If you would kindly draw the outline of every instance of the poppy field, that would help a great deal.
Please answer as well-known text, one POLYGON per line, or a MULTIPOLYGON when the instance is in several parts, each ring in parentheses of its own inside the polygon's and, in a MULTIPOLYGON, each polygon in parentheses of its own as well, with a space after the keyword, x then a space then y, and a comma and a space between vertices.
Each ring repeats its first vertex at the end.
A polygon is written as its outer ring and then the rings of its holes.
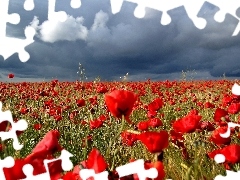
MULTIPOLYGON (((231 137, 224 138, 219 134, 227 132, 228 122, 240 123, 240 97, 233 94, 231 90, 234 83, 240 84, 238 81, 224 80, 194 81, 164 81, 154 82, 149 80, 144 82, 103 82, 99 81, 85 82, 78 81, 74 82, 60 82, 56 80, 35 83, 25 82, 18 83, 0 82, 0 101, 3 105, 3 111, 11 110, 14 122, 24 118, 28 123, 27 130, 17 132, 19 142, 25 146, 17 152, 13 147, 12 140, 2 141, 0 148, 1 159, 11 155, 15 160, 15 165, 11 168, 3 168, 4 173, 7 180, 23 179, 27 178, 22 171, 23 165, 29 163, 34 167, 34 175, 46 172, 42 160, 58 157, 63 148, 75 155, 71 159, 74 166, 73 171, 65 172, 61 169, 61 162, 57 161, 49 165, 51 179, 76 180, 81 179, 78 172, 82 169, 94 169, 96 174, 108 170, 110 180, 119 179, 115 168, 140 159, 144 160, 145 170, 153 167, 157 169, 158 177, 154 180, 168 179, 179 180, 183 179, 206 180, 214 179, 218 174, 225 175, 227 170, 236 171, 240 170, 240 131, 239 127, 231 128, 231 137), (225 155, 225 163, 215 163, 214 156, 219 153, 225 155)), ((7 131, 11 130, 11 124, 7 121, 0 123, 0 131, 7 131)), ((119 178, 122 180, 139 180, 138 176, 134 174, 119 178)))

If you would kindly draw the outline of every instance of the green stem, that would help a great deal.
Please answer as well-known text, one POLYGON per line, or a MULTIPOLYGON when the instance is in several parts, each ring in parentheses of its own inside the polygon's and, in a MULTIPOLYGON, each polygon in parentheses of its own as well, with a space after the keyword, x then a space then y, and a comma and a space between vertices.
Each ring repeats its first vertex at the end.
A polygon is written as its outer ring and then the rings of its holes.
MULTIPOLYGON (((118 132, 114 137, 114 138, 110 140, 109 145, 106 152, 106 158, 108 158, 109 160, 109 158, 111 147, 113 144, 119 137, 124 128, 125 122, 124 116, 122 116, 122 120, 120 128, 118 132)), ((113 167, 113 166, 114 165, 110 166, 113 167)))

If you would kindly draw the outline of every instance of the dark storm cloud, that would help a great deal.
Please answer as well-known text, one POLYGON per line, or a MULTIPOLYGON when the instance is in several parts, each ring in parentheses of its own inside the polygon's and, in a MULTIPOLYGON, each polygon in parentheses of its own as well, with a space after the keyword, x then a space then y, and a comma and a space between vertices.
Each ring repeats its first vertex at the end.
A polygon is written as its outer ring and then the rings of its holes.
POLYGON ((64 0, 59 0, 56 5, 56 11, 64 11, 69 14, 68 19, 66 24, 56 23, 52 32, 47 31, 53 24, 47 20, 47 1, 35 1, 35 10, 28 12, 23 9, 24 0, 18 1, 13 0, 9 9, 11 13, 16 12, 21 15, 21 21, 19 25, 8 25, 8 34, 17 37, 24 37, 23 29, 31 23, 35 16, 38 18, 33 21, 39 34, 35 38, 35 42, 25 49, 30 53, 31 57, 29 61, 25 63, 20 62, 16 54, 5 61, 0 57, 0 68, 2 77, 9 72, 15 73, 17 77, 26 78, 45 79, 57 78, 61 80, 74 80, 78 79, 77 71, 79 61, 83 65, 86 70, 86 74, 90 81, 98 76, 105 80, 117 80, 129 72, 129 80, 162 79, 179 79, 181 74, 182 70, 196 70, 198 79, 215 78, 222 76, 224 72, 228 77, 236 77, 240 76, 240 71, 239 50, 240 46, 239 35, 235 37, 231 36, 238 22, 234 17, 227 15, 224 23, 218 23, 212 18, 218 9, 212 5, 205 3, 198 16, 205 18, 208 22, 206 28, 202 30, 197 29, 187 15, 183 6, 168 12, 173 20, 169 25, 163 27, 160 23, 162 13, 147 8, 145 18, 141 19, 137 19, 133 14, 136 4, 124 2, 121 10, 118 14, 112 15, 111 10, 110 1, 106 0, 98 1, 94 1, 82 0, 82 6, 78 9, 72 9, 69 4, 64 0))

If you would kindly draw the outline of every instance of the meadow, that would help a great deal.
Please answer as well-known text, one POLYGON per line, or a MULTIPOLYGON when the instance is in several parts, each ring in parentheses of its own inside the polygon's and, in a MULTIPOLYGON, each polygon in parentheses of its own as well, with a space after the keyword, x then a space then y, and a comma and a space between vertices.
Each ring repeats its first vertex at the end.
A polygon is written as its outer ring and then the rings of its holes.
MULTIPOLYGON (((219 134, 226 132, 228 122, 240 123, 240 97, 232 94, 231 90, 234 83, 240 83, 236 81, 224 80, 194 81, 167 81, 154 82, 150 80, 143 82, 103 82, 99 81, 87 82, 60 82, 56 79, 49 82, 34 83, 26 82, 16 83, 0 82, 0 101, 3 105, 3 111, 11 110, 15 122, 24 118, 28 123, 28 129, 22 132, 18 131, 18 139, 25 146, 17 152, 12 145, 12 140, 2 141, 0 148, 1 159, 12 155, 15 159, 15 165, 11 168, 3 168, 7 180, 22 179, 26 177, 21 170, 24 164, 31 163, 34 168, 34 175, 45 172, 42 160, 58 157, 61 149, 65 149, 75 155, 71 159, 75 168, 69 172, 63 172, 58 162, 49 165, 50 173, 52 179, 74 180, 79 179, 79 170, 84 168, 93 169, 98 173, 107 170, 109 174, 109 179, 119 179, 114 168, 144 158, 146 168, 154 167, 159 171, 156 180, 167 179, 179 180, 183 179, 204 180, 212 179, 220 174, 225 175, 227 170, 236 171, 240 170, 240 152, 239 127, 232 128, 230 137, 224 138, 219 134), (218 164, 214 160, 214 155, 220 152, 225 155, 226 161, 218 164)), ((5 121, 0 124, 0 131, 7 131, 11 129, 11 124, 5 121)), ((131 175, 120 179, 138 180, 137 175, 131 175)))

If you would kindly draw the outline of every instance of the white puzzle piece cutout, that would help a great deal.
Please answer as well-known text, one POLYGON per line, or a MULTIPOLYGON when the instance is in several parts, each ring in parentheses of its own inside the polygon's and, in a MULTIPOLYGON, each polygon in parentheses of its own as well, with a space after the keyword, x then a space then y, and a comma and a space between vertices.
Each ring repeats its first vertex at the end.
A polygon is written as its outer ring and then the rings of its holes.
POLYGON ((3 170, 3 168, 9 168, 13 167, 15 163, 13 157, 10 156, 6 157, 6 158, 2 160, 0 158, 0 178, 1 180, 5 180, 5 176, 3 170))
MULTIPOLYGON (((25 30, 25 35, 26 39, 21 39, 9 37, 6 36, 6 27, 7 23, 16 24, 20 23, 20 18, 19 14, 16 13, 12 14, 8 14, 9 0, 1 0, 0 3, 0 55, 2 55, 4 59, 5 60, 11 56, 15 53, 18 53, 19 58, 22 62, 26 62, 30 57, 29 53, 25 51, 25 47, 33 43, 34 42, 33 38, 35 34, 35 32, 34 28, 30 27, 26 27, 25 30)), ((30 8, 27 3, 26 7, 30 8)))
MULTIPOLYGON (((238 0, 231 0, 227 1, 223 0, 172 0, 110 0, 112 12, 114 14, 118 13, 121 10, 123 2, 125 1, 137 4, 137 6, 134 12, 135 17, 139 18, 143 18, 145 15, 145 8, 149 8, 163 12, 162 13, 162 17, 160 23, 163 25, 167 25, 171 22, 171 18, 168 13, 168 11, 169 11, 182 6, 184 7, 188 16, 192 21, 194 24, 198 29, 202 29, 206 27, 207 23, 207 22, 204 18, 198 17, 198 13, 199 13, 202 7, 205 2, 208 2, 220 8, 220 10, 216 13, 214 17, 215 21, 219 22, 223 22, 225 19, 226 14, 230 14, 234 17, 240 22, 240 18, 236 14, 237 9, 240 7, 240 1, 238 0)), ((239 22, 232 35, 233 36, 239 35, 238 34, 240 30, 240 24, 239 22)))
POLYGON ((13 121, 12 114, 10 110, 3 112, 1 111, 2 107, 2 102, 0 102, 0 123, 6 121, 10 122, 12 127, 8 132, 0 132, 0 136, 2 140, 3 141, 9 139, 13 139, 13 148, 16 150, 20 150, 23 146, 24 145, 20 145, 18 139, 16 132, 17 131, 23 131, 27 129, 28 125, 26 121, 27 120, 22 119, 16 122, 13 121))
POLYGON ((44 166, 46 170, 46 172, 38 175, 33 176, 33 169, 32 165, 28 164, 24 165, 23 167, 23 171, 26 176, 26 178, 21 180, 51 180, 50 177, 50 175, 48 165, 50 163, 58 160, 62 160, 61 166, 64 171, 70 171, 73 167, 73 165, 70 159, 70 157, 73 157, 73 155, 69 152, 66 150, 62 150, 60 155, 59 158, 48 160, 45 159, 44 162, 44 166))

